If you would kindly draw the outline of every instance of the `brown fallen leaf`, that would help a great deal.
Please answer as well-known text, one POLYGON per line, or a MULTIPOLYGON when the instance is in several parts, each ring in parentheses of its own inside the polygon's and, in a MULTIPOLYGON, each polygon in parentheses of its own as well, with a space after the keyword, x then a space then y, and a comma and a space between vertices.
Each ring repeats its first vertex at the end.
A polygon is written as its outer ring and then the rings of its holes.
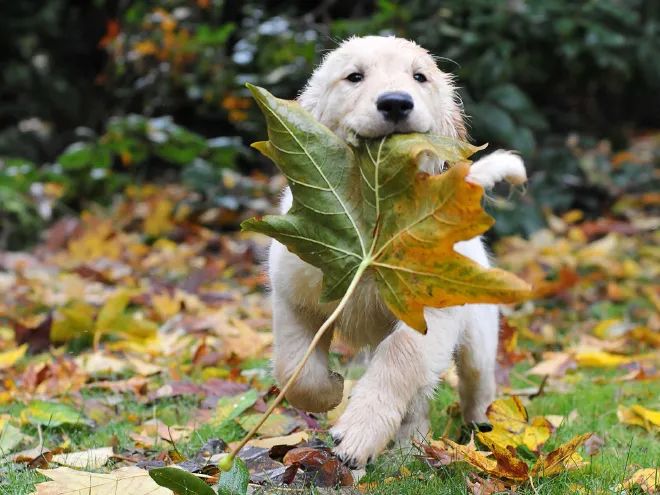
POLYGON ((548 454, 540 455, 531 469, 525 462, 517 456, 516 450, 512 445, 503 446, 485 437, 479 440, 492 452, 492 457, 487 457, 481 452, 466 450, 464 454, 464 461, 483 472, 502 479, 518 482, 524 482, 532 478, 553 476, 567 470, 581 467, 586 464, 575 450, 591 436, 591 432, 575 437, 548 454))
POLYGON ((427 443, 415 442, 415 445, 428 456, 427 460, 432 467, 437 467, 463 461, 468 452, 475 452, 487 458, 491 453, 477 451, 473 438, 468 445, 460 444, 444 437, 437 440, 433 440, 427 443))
POLYGON ((0 352, 0 371, 14 366, 16 362, 25 356, 28 349, 28 344, 26 343, 13 349, 4 352, 0 352))
POLYGON ((131 433, 129 436, 137 443, 144 448, 149 449, 156 447, 159 441, 163 440, 176 445, 178 442, 187 438, 192 434, 192 429, 184 426, 169 426, 159 420, 155 419, 144 422, 142 430, 138 433, 131 433))
POLYGON ((283 460, 285 465, 297 465, 305 472, 311 474, 311 477, 316 485, 324 487, 345 486, 351 486, 353 483, 353 478, 350 470, 335 457, 333 455, 330 450, 325 448, 300 447, 293 449, 286 453, 283 460))
POLYGON ((61 467, 54 469, 38 469, 38 472, 52 480, 36 484, 36 490, 30 495, 115 495, 119 494, 134 495, 174 495, 171 490, 161 487, 150 477, 148 471, 131 466, 122 468, 107 474, 94 473, 76 470, 66 467, 61 467))
POLYGON ((590 456, 597 455, 605 444, 605 440, 597 435, 595 434, 586 440, 584 444, 586 453, 590 456))
POLYGON ((573 438, 546 455, 541 455, 534 464, 530 472, 530 476, 535 477, 546 477, 555 475, 567 470, 580 468, 587 464, 576 451, 584 442, 592 436, 592 433, 586 433, 573 438))
POLYGON ((493 478, 484 479, 473 473, 469 473, 467 478, 466 483, 471 495, 483 495, 506 494, 512 494, 516 493, 516 485, 510 485, 506 484, 500 480, 493 478))
POLYGON ((655 411, 636 404, 629 407, 620 405, 617 410, 617 417, 621 423, 636 425, 645 428, 648 432, 660 430, 660 411, 655 411))

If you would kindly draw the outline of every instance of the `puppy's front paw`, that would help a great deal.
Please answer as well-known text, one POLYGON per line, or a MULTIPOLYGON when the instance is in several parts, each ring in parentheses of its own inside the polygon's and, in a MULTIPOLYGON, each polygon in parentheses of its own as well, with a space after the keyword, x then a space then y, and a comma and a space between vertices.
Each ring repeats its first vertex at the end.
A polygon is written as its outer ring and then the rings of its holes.
POLYGON ((390 408, 367 404, 349 402, 349 406, 338 422, 330 431, 336 446, 333 450, 343 463, 352 469, 361 468, 370 463, 381 453, 394 436, 401 423, 401 417, 390 408))
POLYGON ((329 372, 324 380, 300 380, 294 384, 286 395, 287 400, 295 407, 310 412, 326 412, 336 407, 342 401, 343 393, 344 379, 339 373, 333 372, 329 372))

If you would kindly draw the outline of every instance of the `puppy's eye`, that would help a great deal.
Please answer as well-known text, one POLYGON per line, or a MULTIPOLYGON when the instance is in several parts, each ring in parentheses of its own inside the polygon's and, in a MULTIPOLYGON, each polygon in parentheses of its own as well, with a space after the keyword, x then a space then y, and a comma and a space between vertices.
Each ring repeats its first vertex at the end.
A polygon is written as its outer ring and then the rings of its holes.
POLYGON ((421 83, 427 82, 427 78, 424 74, 420 73, 415 73, 413 76, 415 80, 421 83))
POLYGON ((345 79, 352 83, 357 83, 363 80, 364 79, 364 75, 363 74, 358 72, 356 72, 349 74, 345 79))

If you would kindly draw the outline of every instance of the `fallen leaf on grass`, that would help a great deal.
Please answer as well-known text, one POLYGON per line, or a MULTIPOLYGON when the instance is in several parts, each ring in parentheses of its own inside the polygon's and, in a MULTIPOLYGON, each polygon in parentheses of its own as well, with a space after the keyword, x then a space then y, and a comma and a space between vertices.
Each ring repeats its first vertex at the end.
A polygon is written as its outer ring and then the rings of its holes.
POLYGON ((544 454, 539 457, 531 469, 530 474, 533 477, 546 477, 555 475, 568 470, 580 468, 587 464, 576 451, 578 447, 585 443, 592 435, 592 433, 588 433, 576 436, 546 455, 544 454))
POLYGON ((54 469, 39 469, 37 471, 53 481, 36 484, 36 491, 32 495, 137 495, 175 495, 172 491, 166 488, 160 487, 151 478, 148 471, 132 466, 122 468, 107 474, 102 474, 76 470, 66 467, 61 467, 54 469))
POLYGON ((443 444, 450 447, 446 459, 450 461, 461 460, 483 472, 501 479, 517 482, 525 482, 531 477, 546 477, 555 475, 567 470, 581 467, 586 464, 575 450, 591 436, 591 432, 575 437, 548 454, 541 454, 530 470, 526 462, 519 457, 514 446, 510 445, 502 445, 485 436, 479 439, 491 453, 481 452, 455 443, 450 440, 442 439, 443 444))
POLYGON ((477 434, 477 438, 484 443, 486 439, 489 443, 495 443, 504 448, 510 446, 514 448, 523 445, 533 452, 538 452, 540 448, 549 438, 553 429, 552 425, 546 418, 539 416, 535 417, 530 421, 525 407, 516 395, 508 398, 495 400, 487 409, 487 416, 494 429, 490 432, 477 434))
POLYGON ((113 455, 113 451, 112 447, 104 447, 82 451, 53 455, 51 461, 64 466, 82 469, 97 469, 105 465, 113 455))
POLYGON ((223 397, 218 401, 213 419, 213 422, 218 423, 223 423, 238 418, 241 414, 254 405, 258 398, 257 390, 251 389, 244 393, 229 397, 223 397))
POLYGON ((246 495, 250 476, 250 474, 244 461, 239 458, 235 458, 230 471, 220 473, 220 479, 218 485, 218 495, 246 495))
POLYGON ((148 471, 149 476, 160 486, 173 490, 176 495, 216 495, 214 490, 198 477, 182 469, 174 467, 164 467, 152 469, 148 471))
POLYGON ((66 404, 37 400, 29 403, 27 407, 21 413, 21 420, 25 423, 39 424, 44 426, 55 427, 65 424, 86 424, 90 425, 91 423, 80 410, 66 404))
POLYGON ((623 423, 644 427, 648 432, 660 430, 660 411, 651 410, 639 405, 633 405, 629 407, 620 405, 617 410, 617 416, 620 422, 623 423))
POLYGON ((634 360, 634 358, 611 353, 603 351, 595 351, 591 352, 579 352, 575 354, 575 360, 580 367, 612 368, 615 368, 628 363, 634 360))
POLYGON ((0 454, 4 455, 12 451, 23 442, 29 438, 28 436, 23 434, 20 430, 11 424, 4 418, 0 418, 0 454))
POLYGON ((129 435, 133 440, 144 448, 150 449, 155 447, 160 439, 175 444, 189 437, 193 433, 190 428, 179 426, 169 426, 159 420, 155 419, 144 422, 142 430, 138 433, 132 433, 129 435))
POLYGON ((268 449, 279 445, 294 446, 309 440, 309 434, 303 430, 289 435, 252 440, 246 445, 250 446, 268 449))
POLYGON ((598 435, 595 434, 586 440, 584 444, 586 453, 590 456, 593 456, 598 454, 603 446, 605 445, 605 441, 598 435))
POLYGON ((0 353, 0 371, 14 366, 18 360, 20 360, 26 353, 28 349, 28 344, 26 343, 21 345, 14 349, 0 353))
POLYGON ((76 357, 74 361, 81 370, 93 376, 98 375, 102 375, 122 373, 128 369, 128 365, 126 361, 100 351, 86 354, 76 357))
POLYGON ((337 458, 333 456, 329 449, 324 448, 302 447, 291 449, 283 458, 284 465, 297 465, 307 474, 306 479, 314 482, 315 485, 323 487, 350 486, 353 484, 353 478, 350 470, 340 462, 337 458))
POLYGON ((621 485, 621 488, 626 489, 630 489, 635 486, 639 486, 645 494, 654 494, 658 493, 658 488, 660 485, 660 469, 656 468, 644 468, 638 470, 627 480, 621 485))
POLYGON ((516 485, 509 486, 500 480, 493 478, 484 479, 473 473, 469 473, 466 483, 471 495, 483 495, 506 494, 510 494, 515 493, 516 485))
MULTIPOLYGON (((424 451, 428 458, 427 460, 432 467, 437 467, 463 461, 468 452, 477 452, 473 440, 467 445, 459 444, 447 438, 444 437, 437 440, 433 440, 428 443, 415 442, 416 446, 424 451)), ((489 456, 490 452, 478 452, 485 457, 489 456)))
MULTIPOLYGON (((259 434, 268 437, 283 436, 298 428, 304 428, 306 425, 301 419, 282 414, 273 414, 268 417, 264 423, 259 429, 259 434)), ((244 430, 248 431, 262 419, 262 414, 257 413, 242 415, 237 421, 244 430)))
POLYGON ((529 469, 525 461, 517 457, 515 448, 511 445, 505 446, 500 445, 489 439, 485 438, 481 442, 492 452, 492 457, 486 457, 483 453, 475 451, 466 451, 464 459, 467 463, 478 469, 491 475, 497 477, 520 482, 528 480, 529 474, 529 469))
POLYGON ((527 374, 540 376, 561 377, 565 375, 567 371, 576 368, 576 363, 574 357, 570 353, 560 352, 548 352, 543 354, 543 360, 527 371, 527 374))

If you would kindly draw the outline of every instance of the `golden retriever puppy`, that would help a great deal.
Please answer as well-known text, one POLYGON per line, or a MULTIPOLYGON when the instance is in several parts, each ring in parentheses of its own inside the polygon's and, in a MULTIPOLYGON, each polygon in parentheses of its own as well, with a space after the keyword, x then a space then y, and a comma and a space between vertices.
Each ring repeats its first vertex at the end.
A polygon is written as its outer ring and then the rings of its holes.
MULTIPOLYGON (((366 372, 353 389, 347 408, 331 431, 336 443, 335 452, 348 465, 358 467, 370 462, 393 440, 407 443, 414 435, 425 436, 429 430, 428 403, 441 374, 455 358, 460 381, 459 391, 463 417, 466 422, 479 424, 488 422, 484 412, 495 396, 494 372, 498 337, 498 308, 493 305, 471 305, 424 310, 429 332, 424 336, 394 318, 380 300, 374 284, 366 277, 344 310, 337 327, 345 339, 357 347, 372 347, 373 356, 366 372)), ((450 75, 440 71, 427 51, 410 41, 394 37, 350 38, 326 56, 299 97, 299 102, 317 119, 347 141, 353 143, 362 138, 375 138, 395 133, 419 132, 464 139, 466 134, 463 112, 450 75)), ((337 304, 319 304, 322 276, 321 270, 305 263, 274 240, 269 255, 269 273, 272 289, 274 345, 274 374, 281 385, 290 377, 318 328, 337 304)), ((328 368, 328 352, 333 333, 328 332, 286 398, 292 405, 311 412, 327 411, 338 405, 342 398, 343 378, 328 368)), ((526 179, 524 166, 519 157, 511 153, 498 151, 473 164, 468 180, 490 187, 500 179, 520 184, 526 179)), ((490 264, 480 238, 455 244, 455 250, 485 266, 490 264)), ((443 165, 430 160, 421 167, 431 173, 440 173, 443 165)), ((285 212, 292 206, 291 192, 286 189, 280 211, 285 212)))

